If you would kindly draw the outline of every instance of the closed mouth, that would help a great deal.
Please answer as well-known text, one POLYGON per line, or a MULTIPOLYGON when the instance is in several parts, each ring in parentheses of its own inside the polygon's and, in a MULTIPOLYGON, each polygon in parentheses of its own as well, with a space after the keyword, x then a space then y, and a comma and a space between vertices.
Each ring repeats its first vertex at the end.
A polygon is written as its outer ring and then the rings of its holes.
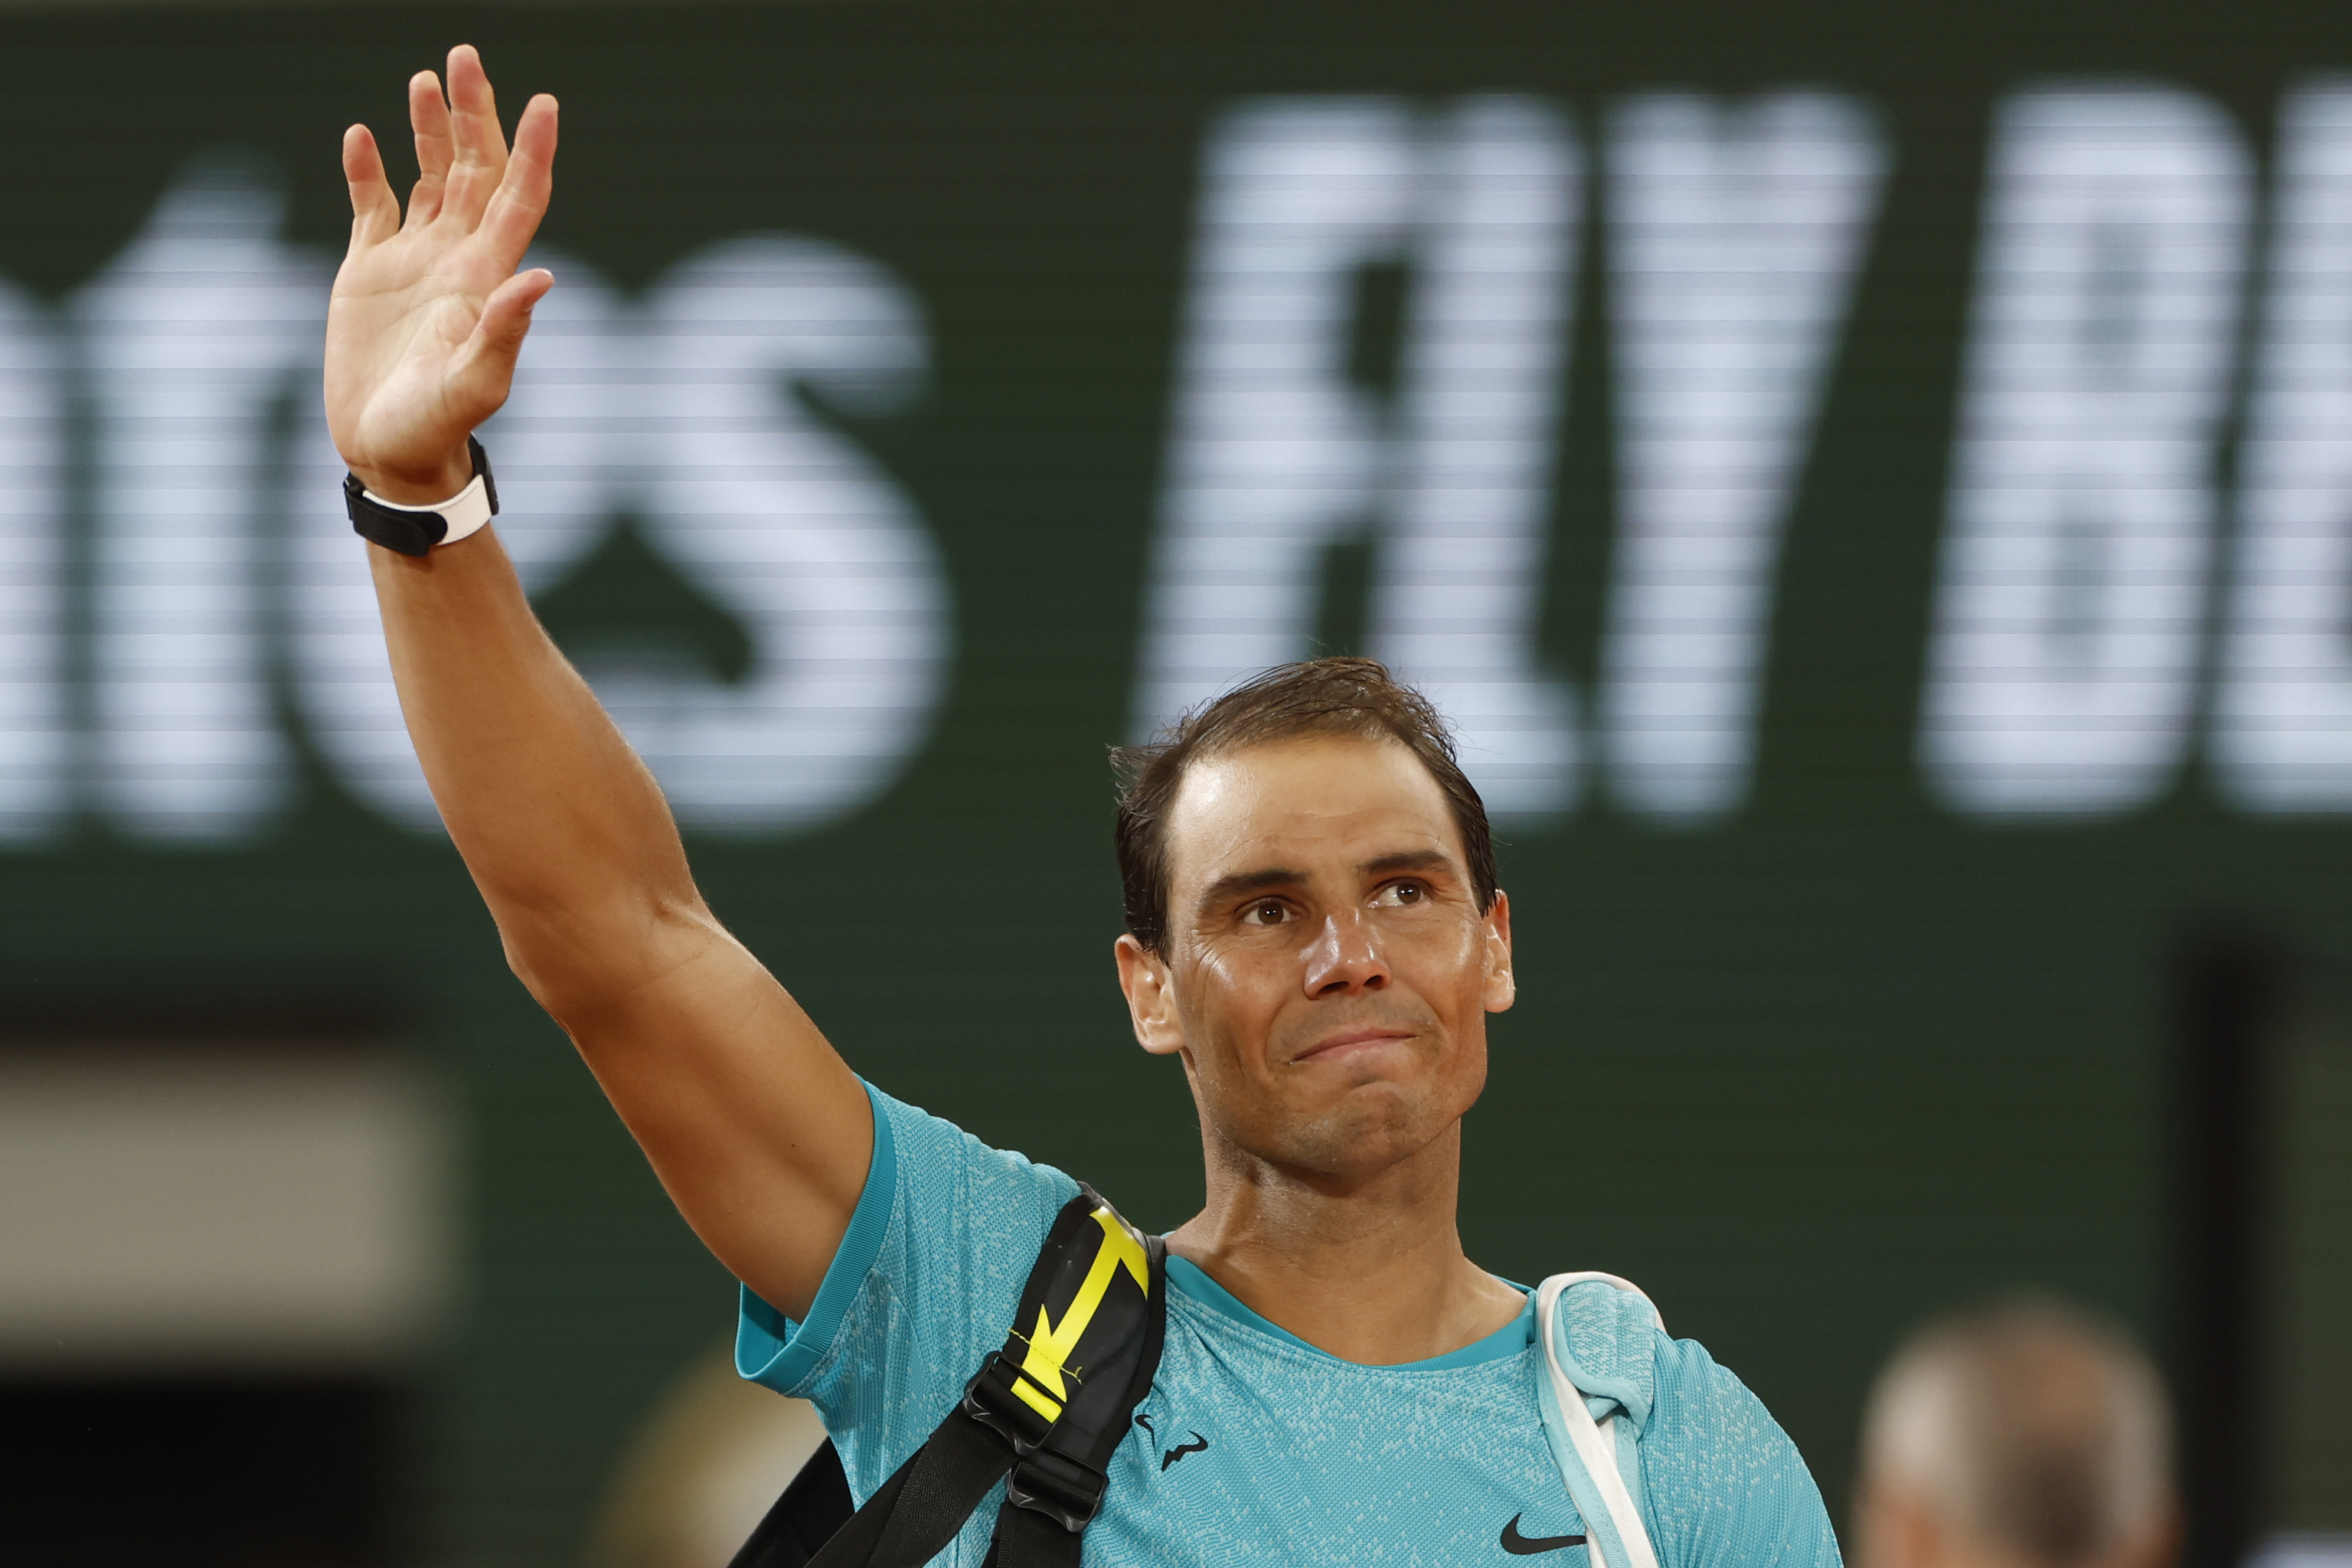
POLYGON ((1365 1028, 1344 1032, 1319 1042, 1308 1050, 1293 1058, 1293 1065, 1341 1059, 1361 1049, 1413 1038, 1412 1032, 1390 1028, 1365 1028))

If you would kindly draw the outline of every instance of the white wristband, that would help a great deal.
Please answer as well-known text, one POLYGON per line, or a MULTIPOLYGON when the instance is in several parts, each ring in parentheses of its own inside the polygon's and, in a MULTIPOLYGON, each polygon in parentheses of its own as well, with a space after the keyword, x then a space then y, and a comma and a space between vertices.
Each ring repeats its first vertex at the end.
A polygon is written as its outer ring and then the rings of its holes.
POLYGON ((374 505, 399 511, 437 513, 446 521, 446 531, 435 547, 452 545, 479 531, 494 515, 484 474, 478 473, 464 489, 447 500, 424 505, 407 505, 389 501, 369 490, 361 492, 374 505))

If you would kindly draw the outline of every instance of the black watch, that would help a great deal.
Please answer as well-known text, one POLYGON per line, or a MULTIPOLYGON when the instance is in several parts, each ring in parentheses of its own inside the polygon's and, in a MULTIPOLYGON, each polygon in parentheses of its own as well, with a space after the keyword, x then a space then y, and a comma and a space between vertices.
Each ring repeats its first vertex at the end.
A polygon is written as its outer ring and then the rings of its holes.
POLYGON ((384 501, 368 492, 355 475, 347 473, 343 487, 348 514, 355 532, 373 542, 405 555, 422 557, 436 545, 455 542, 477 531, 499 511, 495 482, 487 455, 479 441, 469 435, 467 444, 474 478, 455 498, 427 506, 413 507, 384 501))

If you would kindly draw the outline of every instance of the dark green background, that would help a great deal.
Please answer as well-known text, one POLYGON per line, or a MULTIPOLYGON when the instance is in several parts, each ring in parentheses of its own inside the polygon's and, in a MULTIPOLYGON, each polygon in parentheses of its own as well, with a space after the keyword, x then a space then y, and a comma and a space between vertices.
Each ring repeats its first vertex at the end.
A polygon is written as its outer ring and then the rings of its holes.
MULTIPOLYGON (((958 632, 952 684, 929 742, 894 789, 856 820, 806 839, 694 847, 711 901, 798 994, 856 1068, 895 1093, 1092 1180, 1148 1224, 1176 1224, 1199 1198, 1196 1132, 1177 1070, 1130 1047, 1108 956, 1118 923, 1103 744, 1123 735, 1202 126, 1223 101, 1250 92, 1525 90, 1560 96, 1588 133, 1609 95, 1675 84, 1727 93, 1802 81, 1862 93, 1884 110, 1895 158, 1794 516, 1779 588, 1757 791, 1727 826, 1669 833, 1596 806, 1505 846, 1524 999, 1496 1028, 1494 1082, 1470 1125, 1463 1230, 1480 1262, 1517 1278, 1597 1267, 1629 1275, 1758 1389, 1804 1447, 1843 1521, 1859 1402, 1875 1361, 1919 1312, 2020 1281, 2054 1286, 2167 1333, 2165 947, 2197 910, 2246 910, 2312 952, 2352 951, 2352 823, 2254 821, 2220 806, 2195 761, 2159 805, 2111 824, 1988 828, 1930 805, 1911 754, 1989 110, 2022 76, 2147 74, 2214 96, 2265 147, 2280 89, 2315 67, 2352 63, 2352 9, 2310 6, 1449 5, 1445 6, 1007 4, 102 11, 0 16, 0 273, 55 300, 114 255, 193 151, 253 148, 289 174, 295 239, 339 247, 345 217, 335 138, 352 119, 396 127, 403 79, 461 37, 481 44, 512 112, 530 89, 564 100, 558 197, 544 234, 633 289, 713 238, 779 227, 846 243, 906 279, 930 312, 933 390, 908 414, 847 426, 919 503, 950 563, 958 632)), ((663 1383, 730 1321, 730 1287, 678 1222, 563 1041, 512 982, 456 857, 370 818, 312 765, 303 803, 259 848, 160 853, 86 823, 60 847, 1 860, 0 1004, 17 1036, 378 1032, 445 1071, 465 1116, 466 1298, 450 1339, 417 1381, 415 1545, 450 1563, 551 1563, 575 1552, 596 1488, 663 1383)), ((1584 268, 1546 637, 1559 670, 1589 679, 1612 524, 1603 283, 1584 268)), ((716 613, 656 584, 625 540, 553 591, 549 617, 572 645, 647 623, 707 648, 716 613)), ((2294 1521, 2352 1526, 2341 1489, 2294 1521)))

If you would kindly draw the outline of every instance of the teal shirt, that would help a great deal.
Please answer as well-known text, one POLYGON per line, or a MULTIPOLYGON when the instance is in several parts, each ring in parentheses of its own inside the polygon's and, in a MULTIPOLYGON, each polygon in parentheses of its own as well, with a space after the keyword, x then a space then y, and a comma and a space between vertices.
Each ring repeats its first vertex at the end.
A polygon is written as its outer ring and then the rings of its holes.
MULTIPOLYGON (((1170 1260, 1166 1346, 1150 1394, 1113 1459, 1106 1503, 1086 1536, 1085 1561, 1095 1565, 1501 1563, 1519 1555, 1584 1568, 1583 1527, 1541 1434, 1532 1306, 1496 1334, 1443 1357, 1396 1366, 1357 1365, 1323 1352, 1252 1312, 1192 1264, 1170 1260)), ((1063 1173, 986 1146, 950 1125, 871 1090, 877 1126, 873 1165, 850 1227, 804 1322, 795 1324, 745 1290, 736 1354, 742 1375, 815 1404, 839 1447, 854 1495, 862 1502, 929 1436, 987 1352, 1001 1346, 1038 1246, 1077 1184, 1063 1173)), ((1633 1299, 1603 1286, 1572 1289, 1563 1302, 1567 1335, 1587 1386, 1641 1432, 1642 1511, 1662 1568, 1837 1564, 1837 1547, 1816 1488, 1793 1446, 1750 1392, 1693 1342, 1668 1339, 1633 1299)), ((1000 1488, 938 1563, 978 1568, 986 1553, 1000 1488)))

